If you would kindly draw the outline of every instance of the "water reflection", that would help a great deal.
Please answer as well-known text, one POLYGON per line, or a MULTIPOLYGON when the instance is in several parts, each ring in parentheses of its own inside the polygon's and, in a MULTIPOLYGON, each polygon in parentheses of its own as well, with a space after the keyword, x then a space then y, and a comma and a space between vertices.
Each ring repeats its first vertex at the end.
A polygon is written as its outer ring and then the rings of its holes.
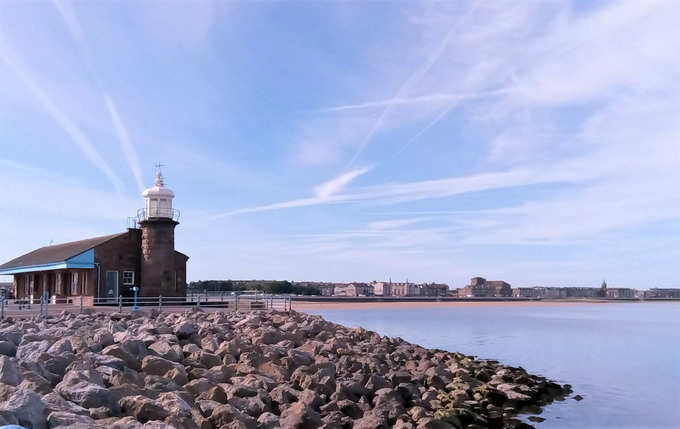
POLYGON ((440 348, 497 360, 573 385, 575 391, 585 398, 580 403, 572 399, 551 405, 542 415, 547 421, 535 424, 542 428, 653 428, 680 427, 680 348, 677 343, 680 338, 680 304, 666 303, 638 303, 634 304, 580 304, 545 306, 515 306, 412 309, 331 310, 315 312, 331 320, 350 326, 360 326, 426 346, 440 348))

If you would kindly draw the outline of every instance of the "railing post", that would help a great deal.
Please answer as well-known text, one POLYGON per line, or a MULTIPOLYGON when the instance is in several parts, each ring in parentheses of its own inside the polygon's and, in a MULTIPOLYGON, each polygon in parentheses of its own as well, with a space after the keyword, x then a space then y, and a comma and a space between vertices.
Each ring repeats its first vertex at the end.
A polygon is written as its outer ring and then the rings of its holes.
POLYGON ((84 312, 83 311, 83 296, 81 293, 80 300, 80 313, 84 312))
POLYGON ((239 307, 239 295, 237 295, 239 294, 235 295, 235 310, 238 311, 239 307))
POLYGON ((197 294, 196 308, 199 309, 200 309, 201 294, 197 294))
POLYGON ((158 300, 158 306, 159 314, 162 310, 162 295, 159 295, 158 300))
POLYGON ((119 295, 118 302, 119 300, 118 304, 119 308, 119 313, 122 313, 122 295, 119 295))
POLYGON ((4 320, 4 311, 5 303, 5 299, 4 296, 0 302, 0 320, 4 320))
POLYGON ((40 305, 39 316, 41 317, 43 316, 43 312, 44 298, 45 297, 41 296, 40 301, 40 305))

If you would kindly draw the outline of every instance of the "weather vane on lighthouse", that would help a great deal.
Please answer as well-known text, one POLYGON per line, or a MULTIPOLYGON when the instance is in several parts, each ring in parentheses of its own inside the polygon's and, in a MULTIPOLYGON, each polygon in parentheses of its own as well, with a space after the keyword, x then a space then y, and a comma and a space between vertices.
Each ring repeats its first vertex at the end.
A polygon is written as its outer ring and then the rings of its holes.
POLYGON ((165 165, 159 162, 155 165, 156 171, 156 180, 155 185, 161 188, 164 184, 162 173, 162 169, 165 165))

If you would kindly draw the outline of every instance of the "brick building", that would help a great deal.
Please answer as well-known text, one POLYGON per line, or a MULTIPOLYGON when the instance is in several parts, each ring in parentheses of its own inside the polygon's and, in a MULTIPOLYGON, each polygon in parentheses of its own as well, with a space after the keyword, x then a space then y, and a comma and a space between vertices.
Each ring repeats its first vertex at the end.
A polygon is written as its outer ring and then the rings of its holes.
POLYGON ((504 281, 488 281, 481 277, 475 277, 471 279, 471 283, 458 291, 458 297, 510 297, 513 295, 511 285, 504 281))
POLYGON ((113 298, 130 295, 132 286, 138 286, 140 296, 186 296, 186 264, 188 257, 174 249, 174 231, 178 223, 179 214, 172 206, 173 192, 164 186, 163 179, 158 170, 155 186, 144 191, 145 209, 139 209, 134 227, 121 233, 43 247, 16 258, 0 266, 0 275, 14 275, 13 288, 17 298, 37 299, 44 295, 52 299, 66 299, 82 296, 86 297, 113 298))

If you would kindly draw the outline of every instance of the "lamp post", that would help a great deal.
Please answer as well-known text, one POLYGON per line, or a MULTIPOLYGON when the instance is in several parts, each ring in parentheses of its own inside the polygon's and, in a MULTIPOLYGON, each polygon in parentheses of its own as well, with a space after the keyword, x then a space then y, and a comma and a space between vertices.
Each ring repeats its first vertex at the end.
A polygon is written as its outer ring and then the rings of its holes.
POLYGON ((135 286, 133 286, 132 289, 134 293, 134 300, 132 310, 136 310, 138 309, 137 302, 138 293, 139 287, 135 286))

